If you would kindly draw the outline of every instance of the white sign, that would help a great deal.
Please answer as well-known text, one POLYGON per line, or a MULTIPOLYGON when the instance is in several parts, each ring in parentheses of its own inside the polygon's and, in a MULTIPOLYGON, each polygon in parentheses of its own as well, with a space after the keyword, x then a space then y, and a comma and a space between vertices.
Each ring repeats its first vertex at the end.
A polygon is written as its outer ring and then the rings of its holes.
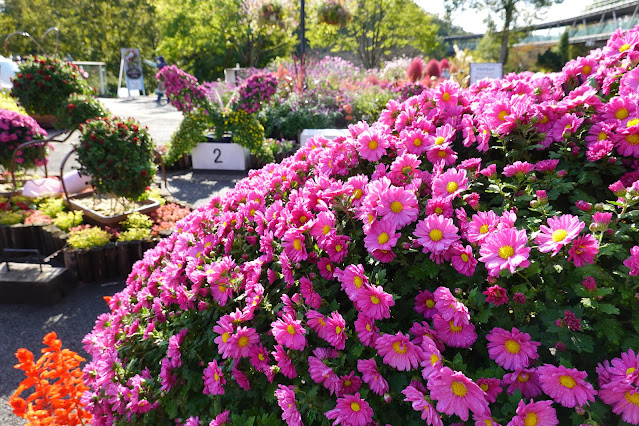
POLYGON ((503 75, 503 63, 470 63, 470 85, 471 85, 480 80, 486 78, 501 79, 503 75))
POLYGON ((218 143, 215 142, 211 143, 198 143, 191 153, 192 159, 192 165, 193 169, 219 170, 247 170, 249 163, 249 151, 237 144, 233 143, 218 143))
POLYGON ((125 83, 130 97, 133 90, 146 94, 144 84, 142 66, 139 49, 135 48, 121 48, 121 58, 120 75, 118 85, 118 90, 121 85, 122 76, 124 73, 125 83))
POLYGON ((321 136, 329 140, 334 139, 339 136, 347 136, 351 133, 346 129, 304 129, 301 134, 300 139, 300 145, 301 147, 305 146, 309 139, 315 136, 321 136))

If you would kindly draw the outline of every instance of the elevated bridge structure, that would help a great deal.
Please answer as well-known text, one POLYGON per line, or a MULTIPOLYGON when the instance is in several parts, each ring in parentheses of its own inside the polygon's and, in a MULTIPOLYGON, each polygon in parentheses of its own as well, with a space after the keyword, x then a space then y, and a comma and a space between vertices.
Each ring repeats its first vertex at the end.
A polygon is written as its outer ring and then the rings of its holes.
MULTIPOLYGON (((630 29, 639 24, 639 0, 602 0, 594 3, 586 10, 579 15, 568 18, 540 23, 526 27, 514 29, 517 31, 524 31, 529 34, 516 45, 552 45, 557 43, 562 33, 568 29, 570 44, 584 44, 589 47, 595 47, 603 44, 617 28, 630 29)), ((455 44, 461 49, 474 49, 484 34, 471 34, 444 37, 444 40, 449 43, 451 47, 455 44)))

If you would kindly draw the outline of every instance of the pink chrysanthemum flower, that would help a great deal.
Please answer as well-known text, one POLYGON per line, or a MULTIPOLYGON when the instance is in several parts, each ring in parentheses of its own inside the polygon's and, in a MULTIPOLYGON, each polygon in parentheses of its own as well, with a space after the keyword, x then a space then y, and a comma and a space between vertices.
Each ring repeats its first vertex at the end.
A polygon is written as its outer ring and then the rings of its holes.
POLYGON ((555 141, 561 141, 562 139, 566 139, 576 132, 585 119, 582 117, 578 117, 576 114, 570 113, 564 115, 558 119, 555 123, 551 132, 553 137, 555 141))
POLYGON ((316 239, 319 243, 323 243, 331 234, 335 232, 335 217, 333 213, 328 211, 323 211, 318 214, 309 232, 312 237, 316 239))
POLYGON ((424 336, 422 339, 421 346, 424 353, 424 359, 421 363, 422 368, 422 376, 425 380, 429 380, 432 375, 438 374, 443 366, 441 353, 434 341, 430 338, 424 336))
POLYGON ((367 384, 368 384, 372 392, 381 396, 389 390, 389 386, 387 382, 378 371, 375 359, 364 360, 360 359, 357 362, 357 368, 360 373, 362 373, 362 380, 367 384))
POLYGON ((336 392, 336 396, 340 397, 346 395, 351 395, 359 391, 361 387, 362 383, 362 379, 353 372, 352 370, 350 374, 339 377, 340 384, 338 392, 336 392))
POLYGON ((533 398, 542 394, 539 378, 535 368, 529 369, 525 368, 520 370, 516 370, 515 372, 505 374, 502 380, 503 385, 507 387, 507 392, 510 396, 517 390, 519 390, 525 398, 533 398))
POLYGON ((361 157, 372 162, 378 161, 382 156, 386 154, 386 150, 390 145, 388 138, 381 128, 372 128, 361 133, 357 138, 357 150, 361 157))
POLYGON ((602 386, 599 393, 602 401, 612 407, 612 412, 621 416, 623 421, 635 425, 639 424, 639 388, 631 383, 624 380, 614 379, 614 380, 602 386))
POLYGON ((445 320, 439 315, 435 315, 433 318, 433 327, 437 335, 445 345, 453 347, 467 348, 471 347, 477 338, 474 325, 471 323, 464 323, 456 326, 453 320, 445 320))
POLYGON ((381 194, 376 210, 378 215, 382 216, 384 221, 389 221, 397 229, 401 228, 406 225, 411 223, 417 219, 419 211, 417 198, 413 191, 406 190, 400 187, 391 186, 388 190, 381 194))
POLYGON ((594 397, 597 393, 594 389, 592 385, 584 380, 587 376, 587 373, 573 368, 567 368, 563 366, 556 366, 548 364, 538 367, 537 371, 543 392, 565 407, 573 407, 582 406, 590 401, 594 401, 594 397))
POLYGON ((498 395, 503 391, 500 380, 495 378, 479 378, 476 382, 479 387, 486 393, 486 398, 489 403, 494 403, 497 399, 498 395))
POLYGON ((559 162, 559 160, 555 159, 547 159, 549 160, 544 160, 540 161, 535 164, 535 169, 540 172, 543 172, 548 173, 553 172, 556 168, 559 162))
POLYGON ((222 426, 228 424, 230 414, 230 410, 227 410, 217 415, 209 424, 209 426, 222 426))
POLYGON ((309 374, 312 380, 319 384, 323 384, 329 377, 336 376, 333 370, 329 367, 324 364, 321 358, 314 356, 309 356, 308 359, 309 370, 309 374))
POLYGON ((497 277, 502 269, 507 269, 513 274, 518 266, 525 268, 531 264, 528 260, 530 249, 527 245, 528 240, 527 235, 525 230, 518 230, 514 228, 507 228, 493 232, 484 242, 480 248, 480 261, 486 264, 486 267, 490 276, 497 277))
POLYGON ((396 158, 391 165, 389 176, 393 184, 403 186, 414 178, 419 170, 418 168, 421 162, 415 154, 405 153, 396 158))
POLYGON ((634 119, 627 124, 633 126, 631 127, 619 130, 614 139, 617 144, 617 150, 621 155, 626 156, 639 157, 639 127, 636 125, 639 120, 634 119))
POLYGON ((419 129, 413 129, 409 130, 407 129, 401 133, 401 141, 406 149, 408 153, 416 155, 421 155, 429 149, 430 143, 429 138, 427 133, 419 129))
POLYGON ((472 246, 468 245, 464 247, 461 243, 454 243, 450 248, 451 263, 457 272, 467 276, 471 276, 474 274, 476 266, 478 262, 474 256, 472 246))
POLYGON ((432 182, 432 193, 433 197, 440 197, 449 199, 454 198, 467 189, 468 185, 467 173, 465 169, 458 170, 452 167, 442 174, 434 178, 432 182))
POLYGON ((395 303, 391 294, 385 292, 382 286, 375 286, 367 283, 363 288, 363 290, 357 293, 354 303, 357 310, 366 314, 370 318, 374 320, 390 318, 390 307, 394 306, 395 303))
POLYGON ((290 379, 294 379, 297 375, 295 367, 292 362, 283 346, 279 345, 275 345, 275 351, 271 352, 277 362, 279 368, 281 373, 286 377, 290 379))
POLYGON ((435 307, 442 318, 447 321, 452 320, 455 325, 467 324, 470 323, 470 315, 468 309, 463 303, 459 302, 455 296, 451 292, 449 288, 441 286, 434 291, 434 296, 436 304, 435 307))
POLYGON ((357 393, 354 395, 347 395, 341 398, 338 398, 336 408, 325 413, 327 419, 334 419, 333 425, 337 425, 339 424, 353 426, 365 426, 371 422, 374 414, 372 409, 369 404, 357 393))
POLYGON ((217 324, 212 330, 216 333, 220 335, 213 340, 218 346, 218 351, 222 356, 225 359, 229 357, 230 342, 229 341, 231 336, 234 331, 234 327, 230 322, 220 319, 217 324))
POLYGON ((457 415, 464 421, 468 420, 469 416, 469 411, 479 415, 489 413, 488 403, 485 393, 481 390, 477 384, 460 372, 454 371, 447 367, 443 367, 438 374, 432 377, 427 384, 431 397, 437 401, 436 410, 449 415, 457 415))
POLYGON ((415 299, 415 304, 414 308, 418 313, 423 315, 427 319, 431 318, 438 312, 435 308, 435 302, 433 294, 429 290, 424 290, 419 292, 415 299))
POLYGON ((221 370, 218 365, 216 360, 208 363, 208 366, 205 368, 203 373, 204 387, 203 393, 209 395, 224 395, 224 387, 223 387, 226 382, 223 375, 221 370))
POLYGON ((247 376, 240 370, 236 368, 237 366, 237 361, 236 363, 232 369, 232 375, 236 382, 240 387, 246 391, 250 391, 250 383, 247 376))
POLYGON ((451 166, 455 164, 458 157, 456 152, 449 145, 445 144, 434 144, 429 146, 426 156, 431 163, 436 166, 442 165, 447 166, 451 166))
POLYGON ((514 112, 513 104, 508 100, 502 100, 493 103, 487 106, 483 117, 490 130, 501 135, 507 134, 518 125, 518 114, 514 112))
POLYGON ((503 175, 508 177, 512 177, 514 176, 521 179, 529 173, 535 170, 535 166, 533 164, 526 162, 517 161, 510 165, 505 166, 503 171, 503 175))
POLYGON ((295 388, 293 385, 285 386, 280 384, 275 392, 279 407, 283 410, 282 419, 290 426, 299 426, 303 425, 301 417, 296 405, 295 394, 295 388))
POLYGON ((497 227, 499 223, 499 217, 492 211, 480 211, 473 215, 466 232, 467 238, 469 242, 478 242, 481 244, 497 227))
POLYGON ((301 321, 296 319, 290 315, 286 314, 280 319, 271 323, 272 332, 275 339, 279 344, 295 350, 303 350, 306 345, 306 340, 304 336, 306 329, 301 325, 301 321))
POLYGON ((426 421, 427 425, 439 426, 443 426, 443 423, 436 409, 430 403, 426 395, 413 386, 407 386, 402 392, 405 396, 404 402, 410 402, 414 410, 421 413, 421 419, 426 421))
POLYGON ((482 294, 486 295, 486 302, 498 306, 507 303, 509 299, 508 298, 506 289, 503 288, 498 285, 494 285, 486 289, 482 294))
POLYGON ((428 199, 426 209, 426 215, 428 216, 434 214, 438 215, 442 215, 446 217, 453 217, 453 211, 452 200, 448 198, 438 198, 436 197, 428 199))
POLYGON ((535 243, 539 244, 539 251, 543 253, 552 252, 551 256, 556 255, 562 247, 570 243, 581 231, 586 225, 573 215, 562 215, 548 218, 547 222, 549 226, 541 225, 540 232, 535 239, 535 243))
POLYGON ((377 250, 392 250, 401 236, 401 233, 397 232, 395 227, 392 221, 382 220, 380 221, 374 221, 368 230, 364 239, 365 248, 370 252, 377 250))
POLYGON ((248 357, 252 348, 259 343, 259 336, 255 329, 247 327, 238 327, 235 333, 230 338, 228 342, 230 347, 229 352, 228 352, 231 357, 236 358, 248 357))
POLYGON ((352 205, 356 207, 360 205, 363 202, 365 195, 364 191, 367 183, 368 183, 368 177, 364 175, 357 175, 348 179, 346 184, 352 191, 350 200, 352 205))
POLYGON ((297 263, 307 259, 308 255, 305 244, 305 237, 301 230, 293 228, 286 232, 282 240, 282 246, 287 256, 292 262, 297 263))
POLYGON ((359 313, 358 317, 354 324, 355 324, 355 331, 357 332, 360 342, 366 346, 373 347, 375 346, 375 343, 379 336, 379 329, 375 325, 374 320, 366 316, 365 314, 359 313))
POLYGON ((506 426, 554 426, 559 424, 555 409, 552 406, 552 401, 532 401, 526 405, 525 401, 520 400, 516 411, 516 415, 506 426))
POLYGON ((532 361, 538 359, 537 348, 541 343, 532 341, 529 334, 520 332, 517 328, 512 328, 511 332, 495 326, 486 337, 489 343, 487 345, 489 356, 500 366, 508 370, 519 370, 528 367, 532 361))
POLYGON ((327 239, 326 246, 326 250, 328 254, 329 258, 332 262, 339 263, 347 256, 348 252, 348 245, 350 241, 349 237, 345 235, 334 235, 327 239))
POLYGON ((423 247, 423 252, 427 253, 431 252, 436 254, 440 254, 448 250, 451 245, 459 239, 458 229, 453 223, 453 219, 434 214, 417 223, 414 234, 417 238, 417 242, 423 247))
POLYGON ((447 80, 437 85, 433 91, 433 100, 439 108, 445 108, 453 106, 457 104, 459 89, 457 83, 451 80, 447 80))
MULTIPOLYGON (((300 280, 300 292, 304 298, 306 304, 314 309, 319 309, 322 300, 320 295, 315 291, 311 280, 306 277, 302 277, 300 280)), ((319 274, 323 276, 321 272, 319 274)), ((329 278, 324 277, 328 280, 329 278)))
POLYGON ((314 310, 310 309, 306 314, 307 320, 307 324, 311 329, 317 333, 320 338, 325 339, 327 331, 327 318, 320 313, 314 310))
POLYGON ((251 365, 258 371, 264 372, 266 375, 270 368, 269 364, 270 356, 268 350, 261 345, 257 345, 252 348, 249 358, 251 365))
POLYGON ((577 237, 574 241, 572 246, 569 251, 569 255, 568 260, 573 262, 576 267, 582 267, 587 263, 592 264, 596 255, 599 253, 599 241, 590 234, 585 234, 587 235, 577 237))
POLYGON ((345 341, 347 337, 345 333, 345 322, 342 316, 335 310, 326 320, 326 331, 323 338, 335 348, 335 349, 340 350, 344 349, 345 345, 345 341))
POLYGON ((418 367, 423 358, 423 352, 420 347, 414 344, 410 341, 409 336, 399 332, 395 335, 384 334, 376 340, 375 345, 379 355, 383 357, 384 363, 401 371, 409 371, 414 368, 418 367))
POLYGON ((358 292, 360 292, 364 285, 368 283, 369 280, 364 271, 363 265, 359 264, 357 265, 349 265, 342 271, 336 271, 336 275, 341 284, 342 289, 344 290, 350 299, 354 301, 358 292))

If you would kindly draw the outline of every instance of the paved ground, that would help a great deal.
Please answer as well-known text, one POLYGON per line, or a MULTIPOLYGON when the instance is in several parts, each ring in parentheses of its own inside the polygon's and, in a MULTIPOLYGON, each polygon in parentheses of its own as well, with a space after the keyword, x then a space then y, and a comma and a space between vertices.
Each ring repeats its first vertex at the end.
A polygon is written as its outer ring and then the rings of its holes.
MULTIPOLYGON (((0 426, 22 426, 26 422, 12 414, 8 399, 23 378, 22 372, 13 368, 16 362, 15 353, 18 348, 24 347, 32 351, 37 357, 42 347, 41 340, 46 333, 55 331, 65 347, 86 356, 81 343, 83 338, 92 328, 98 315, 108 310, 102 296, 112 295, 124 287, 123 280, 115 282, 87 285, 77 289, 56 305, 47 307, 19 305, 0 305, 0 426)), ((169 105, 158 106, 153 96, 130 99, 100 99, 117 116, 134 118, 149 127, 150 134, 158 146, 166 144, 182 119, 182 114, 169 105)), ((190 170, 181 172, 168 173, 168 192, 178 199, 196 207, 204 204, 215 195, 222 194, 234 186, 237 181, 248 175, 244 172, 196 172, 190 170)), ((52 174, 59 175, 60 165, 62 159, 78 141, 77 131, 65 143, 57 143, 55 150, 50 159, 50 169, 52 174)), ((71 160, 64 170, 69 171, 74 166, 71 160)))

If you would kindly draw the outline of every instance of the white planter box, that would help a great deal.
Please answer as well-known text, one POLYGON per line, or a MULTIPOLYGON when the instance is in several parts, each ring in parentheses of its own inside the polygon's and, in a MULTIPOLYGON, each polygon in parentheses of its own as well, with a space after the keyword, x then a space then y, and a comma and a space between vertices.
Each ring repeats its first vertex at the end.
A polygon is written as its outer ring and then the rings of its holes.
POLYGON ((346 129, 304 129, 301 134, 300 139, 300 146, 302 147, 306 145, 309 139, 315 136, 321 136, 327 139, 331 140, 339 136, 348 136, 350 132, 346 129))
POLYGON ((243 171, 248 169, 250 152, 246 149, 235 143, 227 143, 207 142, 207 143, 198 143, 191 153, 192 159, 192 165, 193 169, 213 170, 239 170, 243 171))

